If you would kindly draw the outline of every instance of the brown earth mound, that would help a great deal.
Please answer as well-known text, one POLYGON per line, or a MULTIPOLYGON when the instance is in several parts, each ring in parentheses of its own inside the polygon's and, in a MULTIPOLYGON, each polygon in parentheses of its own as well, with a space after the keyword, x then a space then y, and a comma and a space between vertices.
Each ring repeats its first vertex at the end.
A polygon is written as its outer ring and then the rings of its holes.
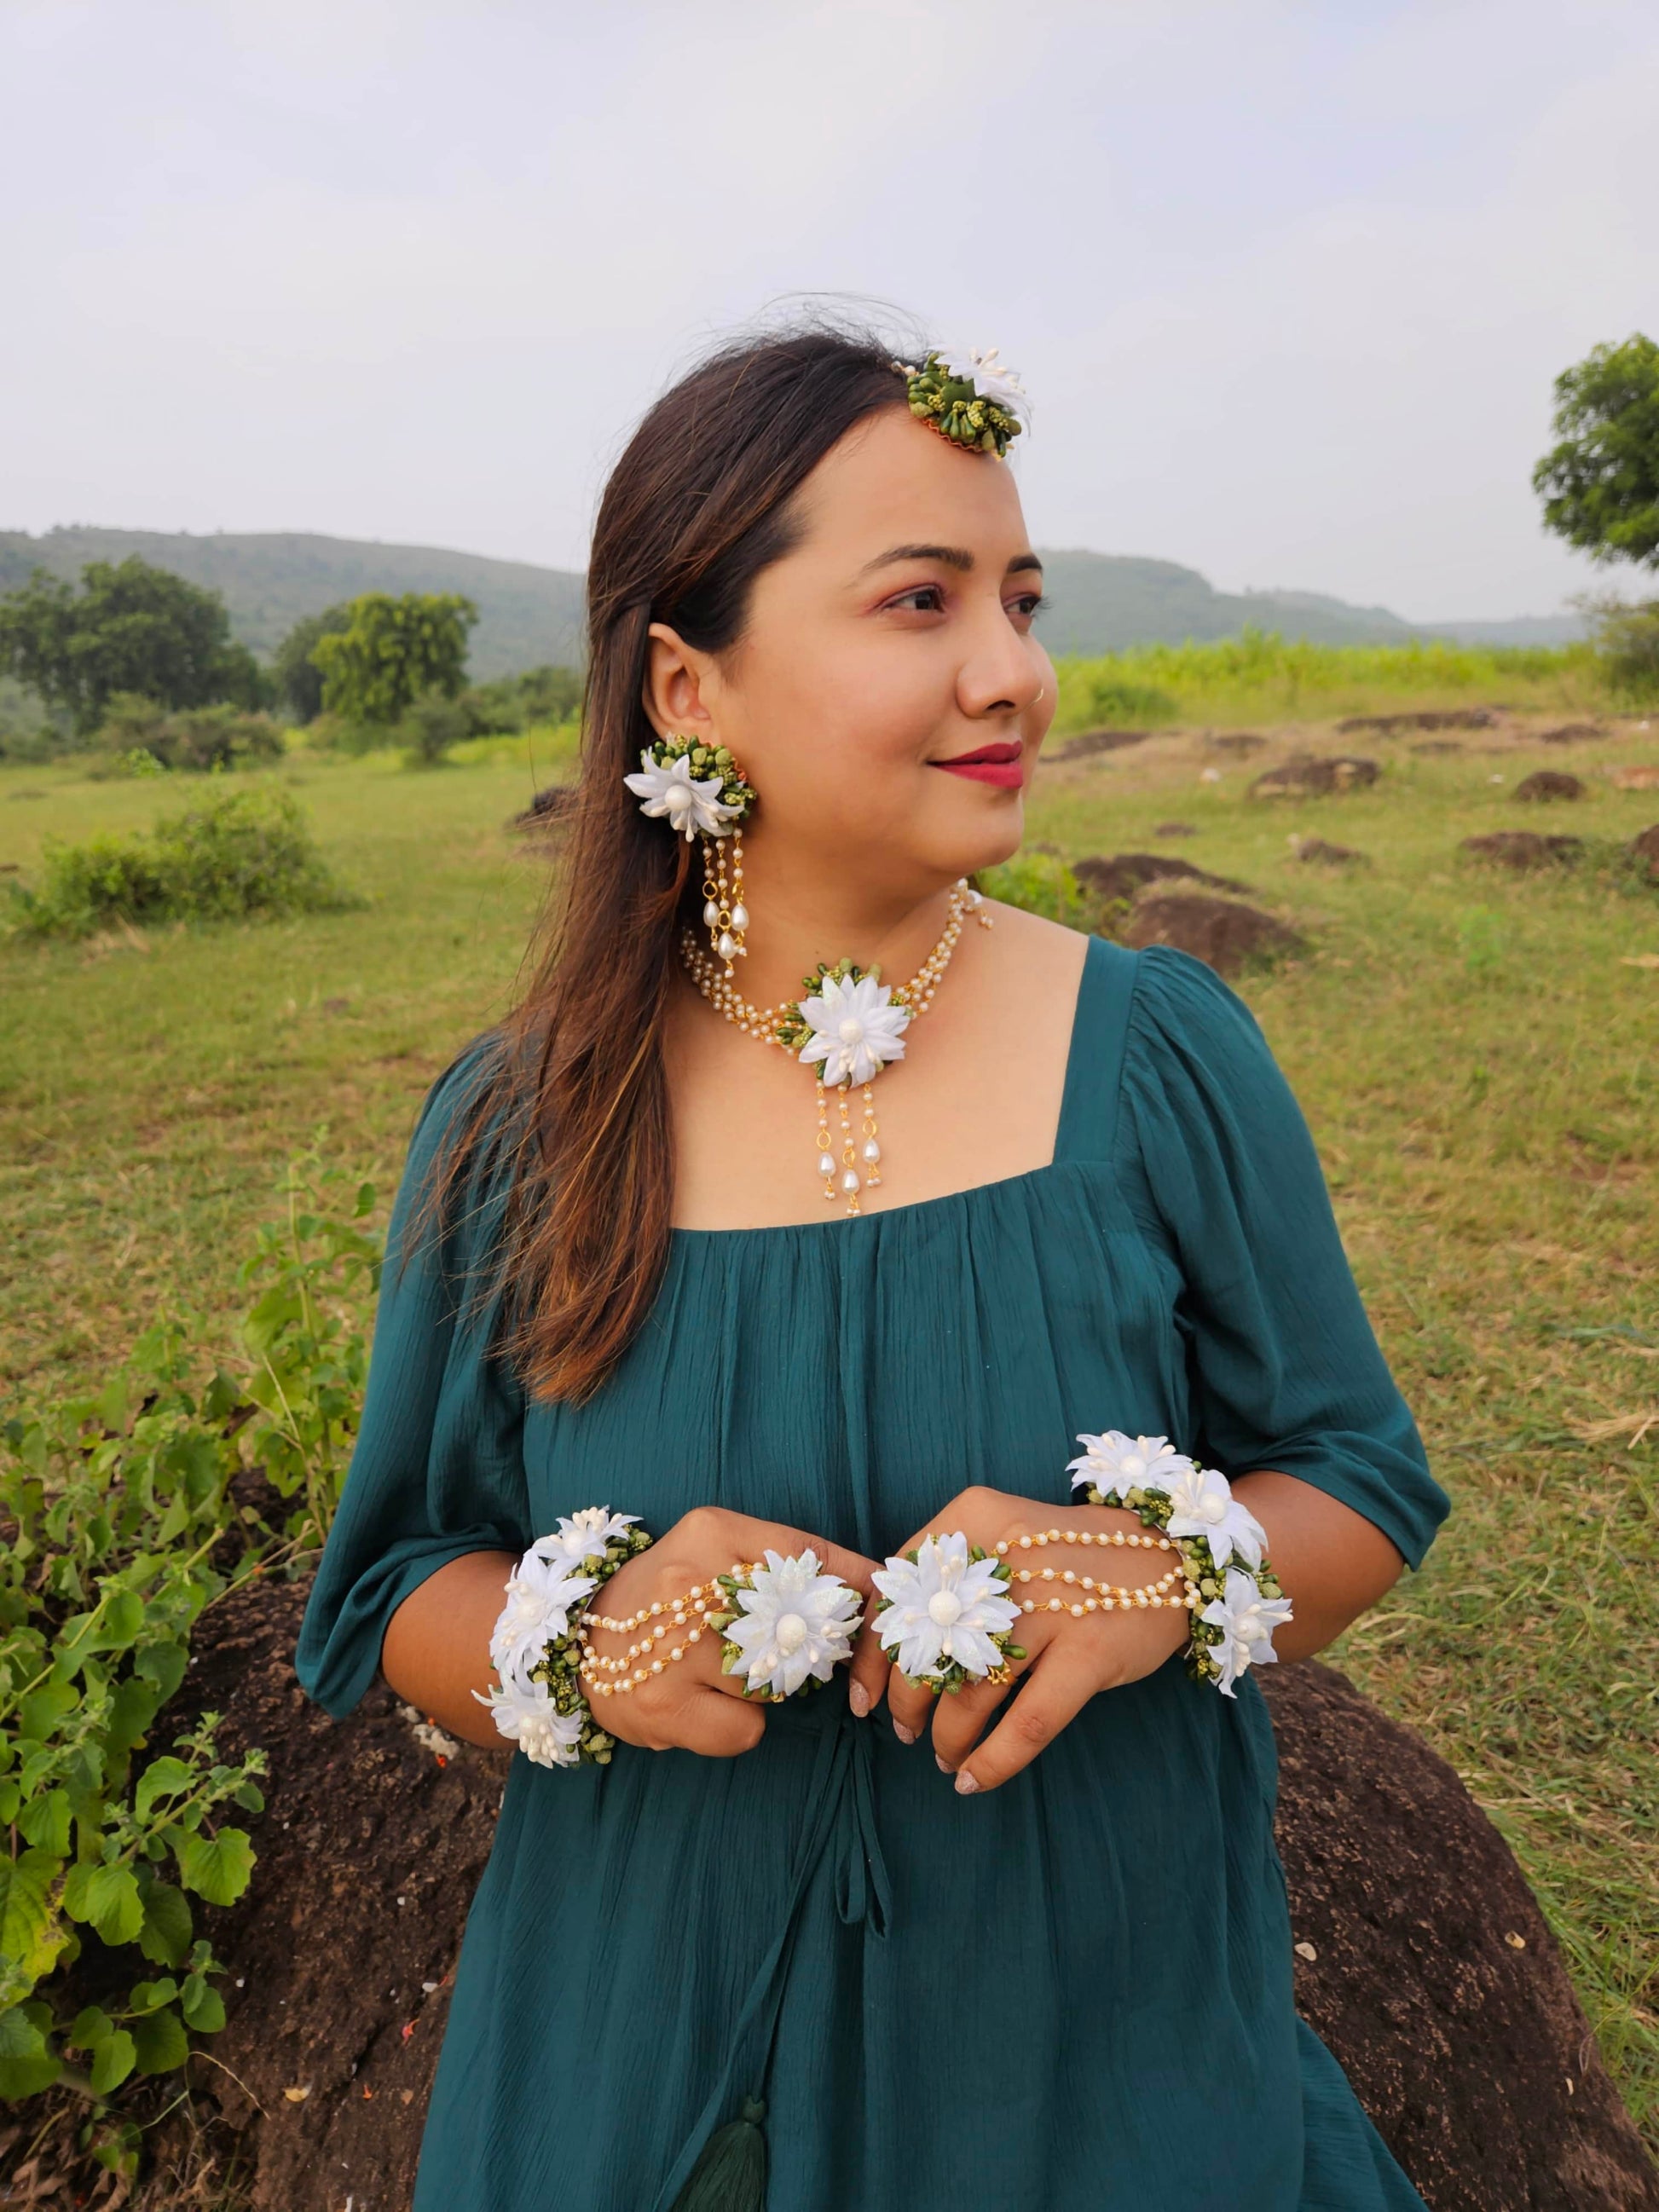
POLYGON ((1564 772, 1539 770, 1528 776, 1516 787, 1513 798, 1521 802, 1545 803, 1578 799, 1585 795, 1587 787, 1578 777, 1564 772))
POLYGON ((1197 825, 1180 821, 1167 821, 1155 825, 1153 835, 1162 837, 1187 837, 1199 834, 1197 825))
POLYGON ((1294 798, 1328 794, 1369 787, 1376 782, 1380 772, 1377 762, 1362 757, 1297 755, 1277 768, 1263 773, 1249 785, 1246 796, 1257 799, 1294 798))
POLYGON ((1540 742, 1553 744, 1563 744, 1600 738, 1608 734, 1603 726, 1587 720, 1561 726, 1540 733, 1540 742))
POLYGON ((1369 856, 1361 851, 1319 838, 1296 836, 1290 840, 1294 856, 1303 863, 1343 867, 1369 864, 1369 856))
POLYGON ((1431 710, 1348 718, 1336 724, 1340 734, 1367 732, 1389 736, 1407 730, 1433 731, 1453 729, 1486 729, 1495 726, 1498 716, 1490 708, 1475 708, 1453 710, 1431 710))
POLYGON ((536 793, 529 806, 510 818, 507 827, 523 830, 542 828, 559 824, 567 820, 574 809, 578 795, 575 787, 556 785, 544 787, 536 793))
POLYGON ((1270 742, 1266 737, 1252 732, 1231 732, 1211 737, 1207 741, 1212 749, 1241 756, 1251 754, 1266 749, 1270 742))
POLYGON ((1570 836, 1546 836, 1533 832, 1515 830, 1488 833, 1462 840, 1459 849, 1480 859, 1496 861, 1517 872, 1526 872, 1571 861, 1583 851, 1583 840, 1570 836))
POLYGON ((1141 853, 1127 853, 1108 856, 1089 856, 1074 863, 1073 871, 1079 882, 1103 900, 1131 899, 1141 887, 1154 882, 1182 880, 1234 894, 1248 894, 1252 887, 1235 880, 1215 875, 1179 857, 1141 853))
POLYGON ((1169 945, 1203 961, 1224 977, 1233 978, 1251 963, 1275 958, 1304 949, 1304 939, 1296 932, 1267 914, 1237 900, 1194 891, 1152 890, 1137 901, 1125 926, 1121 941, 1135 950, 1155 945, 1169 945))
POLYGON ((1650 877, 1659 882, 1659 823, 1656 823, 1639 833, 1632 842, 1630 849, 1633 854, 1647 862, 1650 877))
POLYGON ((1427 739, 1412 745, 1409 750, 1415 755, 1433 756, 1450 756, 1462 753, 1465 749, 1462 742, 1457 739, 1427 739))
POLYGON ((1067 761, 1088 757, 1133 746, 1147 740, 1154 733, 1145 730, 1097 729, 1074 736, 1049 757, 1055 761, 1067 761))
MULTIPOLYGON (((407 2205, 464 1921, 492 1839, 507 1757, 447 1744, 378 1685, 349 1720, 334 1724, 299 1691, 290 1662, 307 1586, 258 1583, 226 1601, 203 1619, 187 1690, 172 1709, 181 1726, 203 1708, 222 1711, 224 1749, 264 1745, 270 1759, 270 1811, 252 1824, 259 1863, 243 1903, 204 1918, 229 1975, 227 2027, 189 2065, 195 2120, 176 2112, 155 2130, 137 2212, 220 2201, 205 2185, 210 2160, 246 2179, 254 2212, 338 2212, 348 2201, 383 2212, 407 2205), (202 2192, 177 2182, 187 2149, 202 2192)), ((1659 2212, 1659 2183, 1606 2075, 1554 1943, 1507 1847, 1446 1764, 1334 1670, 1310 1661, 1264 1672, 1281 1760, 1278 1832, 1297 1948, 1297 2000, 1433 2212, 1659 2212)), ((68 2207, 89 2182, 66 2179, 44 2202, 68 2207)), ((31 2136, 46 2100, 21 2109, 31 2136)))

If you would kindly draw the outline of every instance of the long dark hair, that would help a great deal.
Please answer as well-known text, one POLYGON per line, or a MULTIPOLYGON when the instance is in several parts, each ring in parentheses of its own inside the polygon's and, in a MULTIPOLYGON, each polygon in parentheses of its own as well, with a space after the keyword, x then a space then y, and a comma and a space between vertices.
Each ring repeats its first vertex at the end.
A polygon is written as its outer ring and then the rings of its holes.
POLYGON ((694 847, 639 811, 621 781, 656 734, 643 709, 650 623, 668 622, 693 648, 717 654, 739 641, 757 574, 793 549, 803 532, 793 497, 817 462, 858 422, 907 399, 891 346, 870 330, 815 325, 726 341, 663 394, 646 414, 610 475, 597 517, 587 580, 588 656, 580 784, 556 875, 526 961, 527 986, 491 1041, 484 1079, 439 1158, 421 1219, 445 1215, 485 1155, 506 1186, 502 1231, 478 1294, 502 1293, 495 1346, 535 1399, 580 1401, 598 1389, 651 1310, 668 1259, 672 1206, 672 1133, 661 1038, 694 847))

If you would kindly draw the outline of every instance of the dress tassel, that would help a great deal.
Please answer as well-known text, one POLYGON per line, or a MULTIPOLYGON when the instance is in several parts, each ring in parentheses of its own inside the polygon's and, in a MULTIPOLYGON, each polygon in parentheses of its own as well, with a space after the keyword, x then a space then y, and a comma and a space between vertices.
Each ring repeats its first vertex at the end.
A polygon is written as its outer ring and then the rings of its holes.
POLYGON ((767 2111, 763 2100, 746 2097, 740 2117, 718 2129, 709 2139, 673 2206, 672 2212, 764 2212, 767 2163, 765 2137, 760 2124, 767 2111))

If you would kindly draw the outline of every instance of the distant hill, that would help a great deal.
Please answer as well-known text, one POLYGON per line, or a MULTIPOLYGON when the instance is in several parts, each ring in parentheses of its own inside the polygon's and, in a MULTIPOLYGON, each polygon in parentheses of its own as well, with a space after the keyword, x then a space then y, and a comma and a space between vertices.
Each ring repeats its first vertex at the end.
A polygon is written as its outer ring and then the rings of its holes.
MULTIPOLYGON (((580 574, 436 549, 294 533, 189 535, 70 526, 40 535, 0 532, 0 592, 17 587, 37 565, 72 578, 88 560, 120 560, 131 553, 223 593, 236 635, 267 657, 298 618, 369 590, 463 592, 478 605, 481 617, 472 639, 471 672, 481 679, 544 663, 574 664, 580 657, 583 580, 580 574)), ((1319 593, 1286 590, 1223 593, 1194 570, 1165 561, 1064 549, 1045 553, 1045 588, 1054 605, 1042 618, 1042 635, 1051 653, 1097 653, 1142 643, 1213 640, 1236 634, 1247 624, 1318 642, 1387 642, 1432 634, 1495 643, 1553 644, 1582 635, 1582 624, 1571 616, 1412 625, 1382 607, 1358 607, 1319 593)))

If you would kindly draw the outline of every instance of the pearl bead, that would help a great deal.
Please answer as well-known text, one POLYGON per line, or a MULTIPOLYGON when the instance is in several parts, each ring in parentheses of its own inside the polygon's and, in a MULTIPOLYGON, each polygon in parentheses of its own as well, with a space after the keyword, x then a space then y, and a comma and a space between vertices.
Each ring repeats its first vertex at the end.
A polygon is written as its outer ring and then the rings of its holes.
POLYGON ((881 1148, 877 1139, 871 1138, 866 1141, 862 1148, 862 1158, 866 1163, 873 1164, 879 1162, 882 1157, 881 1148))
POLYGON ((740 902, 732 908, 731 914, 731 923, 733 930, 739 933, 746 931, 750 925, 750 917, 745 906, 740 902))
POLYGON ((718 905, 712 899, 705 902, 702 913, 702 920, 706 927, 712 931, 719 925, 720 911, 718 905))
POLYGON ((844 1193, 850 1196, 857 1194, 861 1188, 861 1180, 855 1170, 848 1168, 843 1170, 840 1179, 840 1187, 844 1193))
POLYGON ((827 1152, 822 1152, 819 1156, 817 1164, 817 1172, 823 1176, 832 1176, 836 1171, 836 1163, 833 1156, 827 1152))
POLYGON ((736 941, 729 931, 722 931, 716 949, 722 960, 730 960, 735 956, 737 950, 736 941))

